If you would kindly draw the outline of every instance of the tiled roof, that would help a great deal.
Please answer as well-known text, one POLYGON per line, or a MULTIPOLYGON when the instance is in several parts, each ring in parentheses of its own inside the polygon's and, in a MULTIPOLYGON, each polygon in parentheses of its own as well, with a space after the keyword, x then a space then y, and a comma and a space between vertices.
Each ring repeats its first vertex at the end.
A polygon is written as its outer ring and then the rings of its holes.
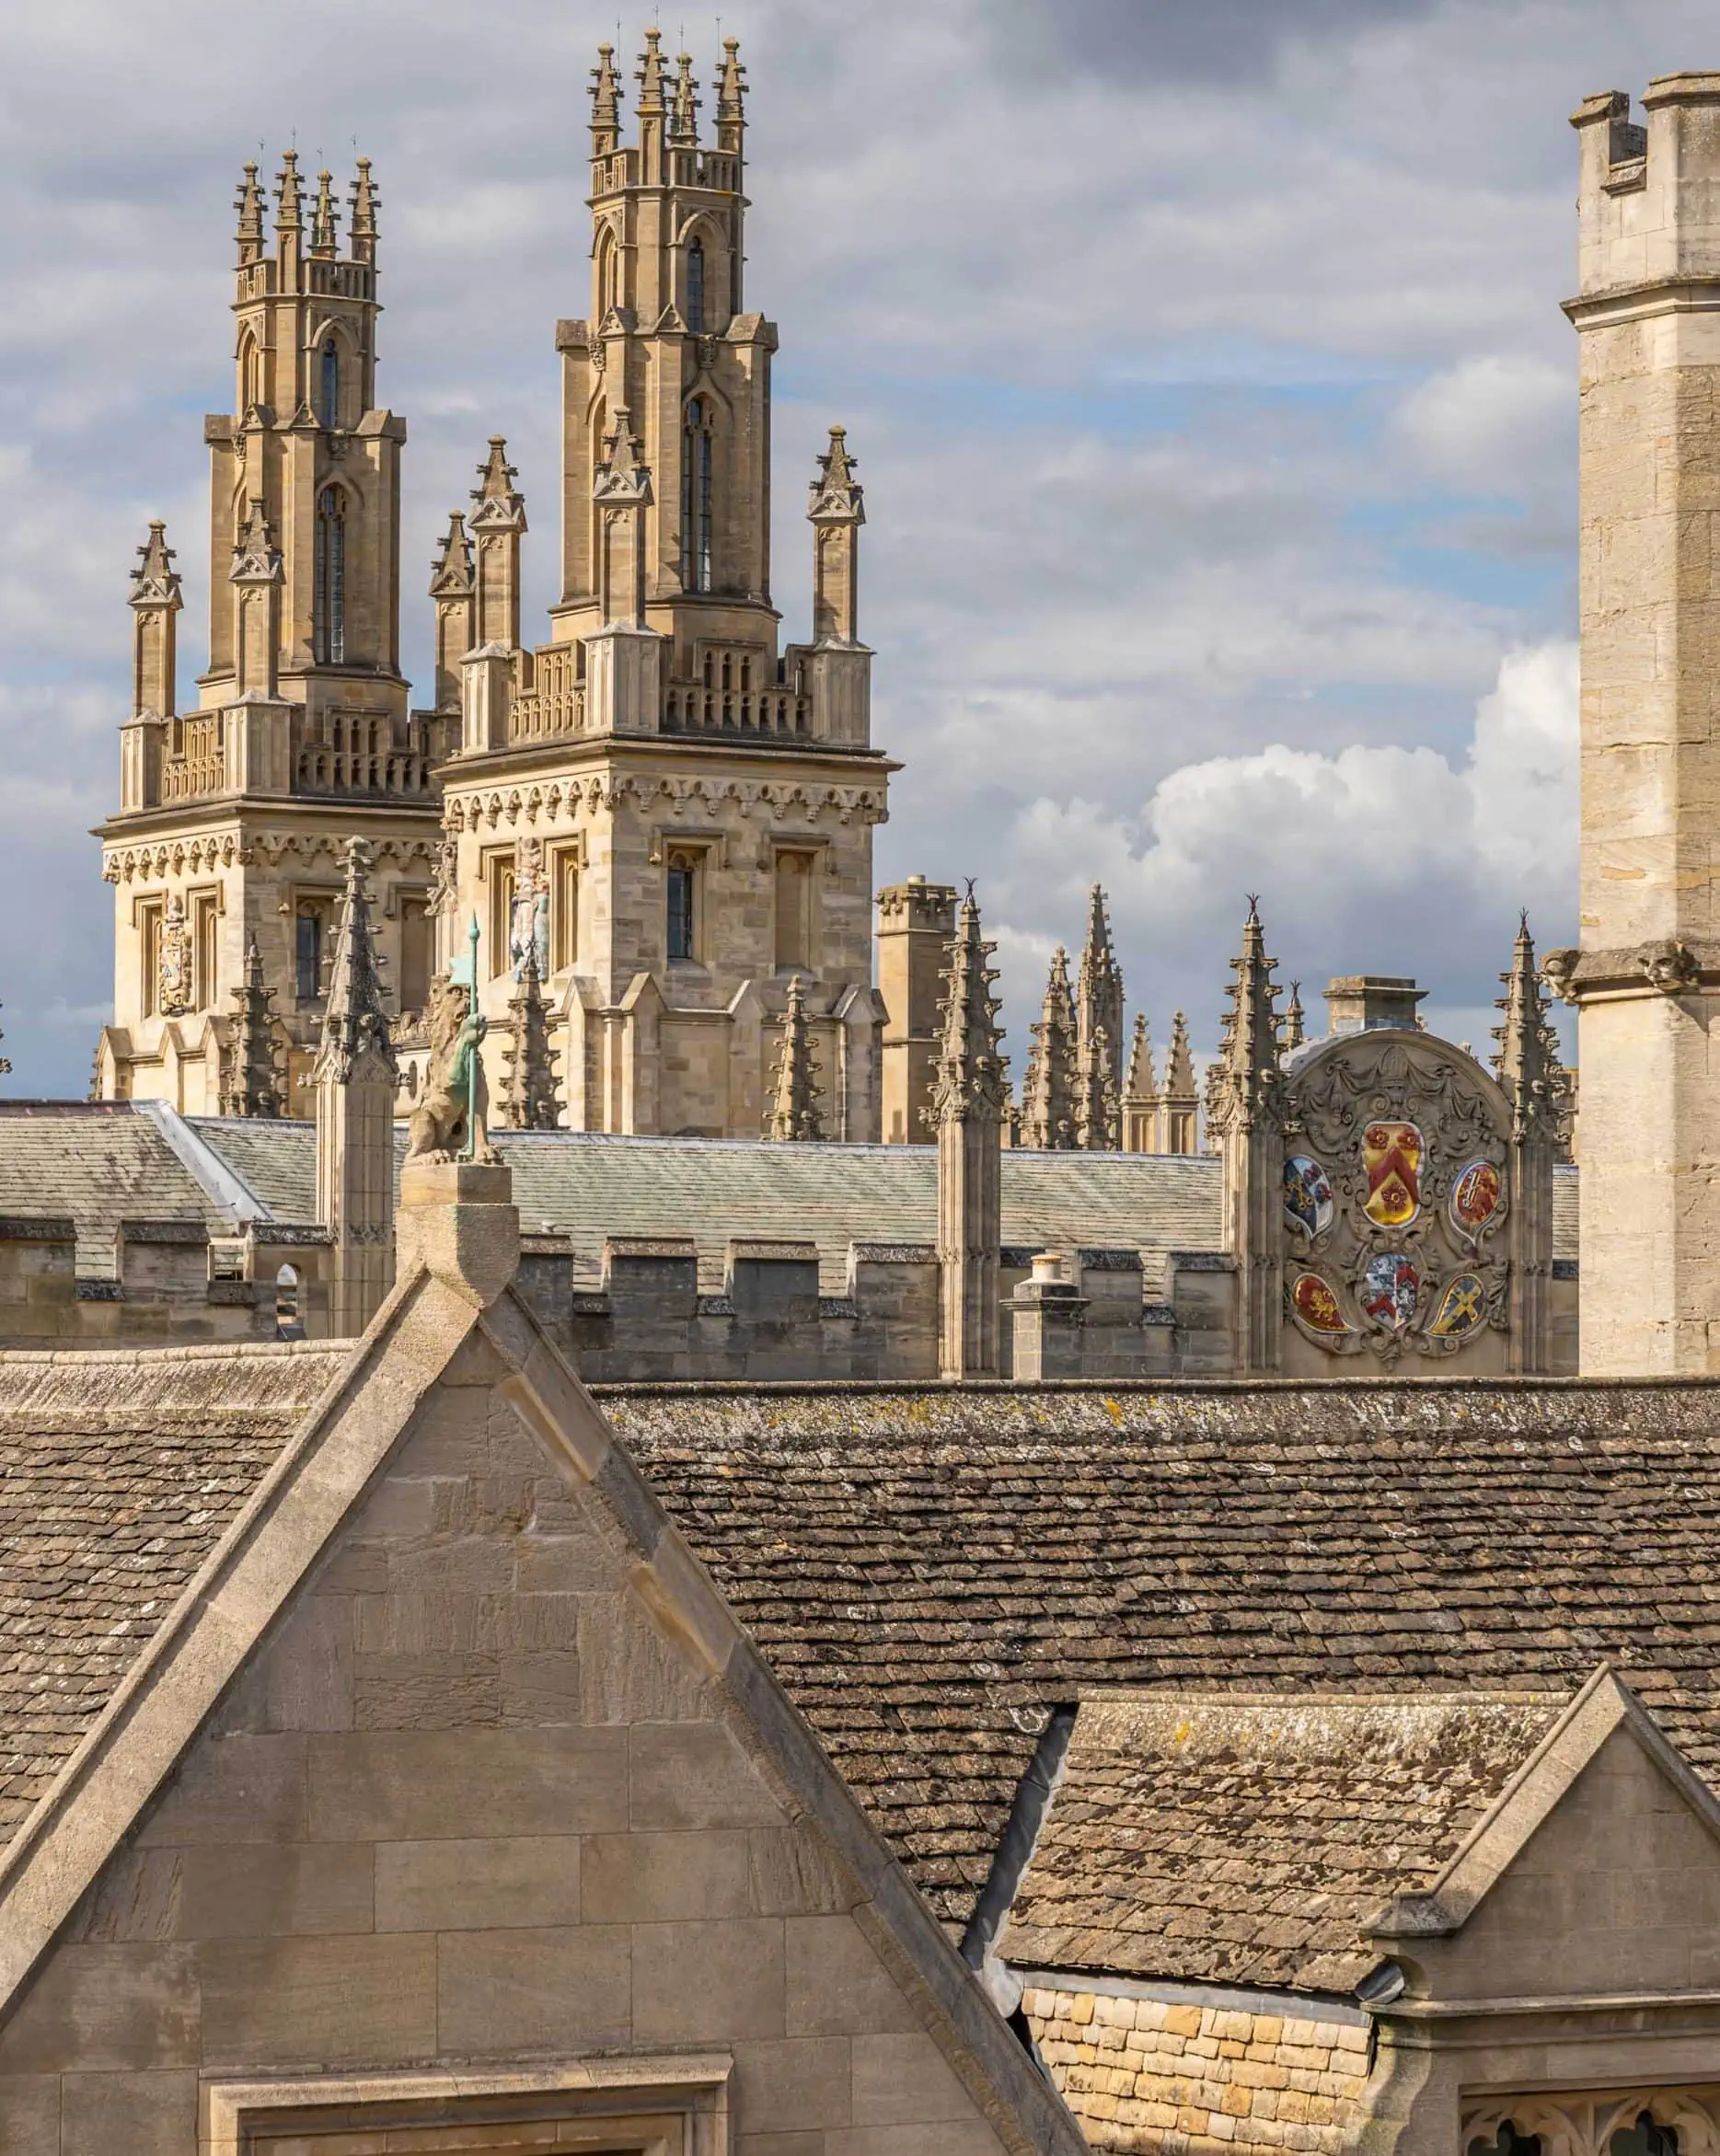
POLYGON ((941 1917, 964 1924, 1049 1708, 1099 1686, 1190 1690, 1569 1689, 1607 1655, 1703 1771, 1720 1770, 1720 1392, 1702 1383, 1633 1386, 1383 1382, 1118 1388, 596 1388, 600 1403, 941 1917))
POLYGON ((114 1237, 121 1218, 195 1218, 220 1231, 225 1216, 174 1153, 155 1123, 131 1102, 75 1102, 12 1101, 0 1103, 0 1216, 70 1216, 76 1225, 76 1272, 87 1277, 114 1276, 114 1237))
POLYGON ((0 1847, 17 1831, 314 1401, 353 1351, 342 1343, 0 1355, 0 1847))
POLYGON ((1362 1942, 1360 1927, 1391 1895, 1427 1889, 1570 1703, 1564 1695, 1278 1698, 1218 1694, 1098 1698, 1080 1704, 1060 1778, 998 1947, 1017 1966, 1325 1990, 1352 1989, 1379 1960, 1362 1942))

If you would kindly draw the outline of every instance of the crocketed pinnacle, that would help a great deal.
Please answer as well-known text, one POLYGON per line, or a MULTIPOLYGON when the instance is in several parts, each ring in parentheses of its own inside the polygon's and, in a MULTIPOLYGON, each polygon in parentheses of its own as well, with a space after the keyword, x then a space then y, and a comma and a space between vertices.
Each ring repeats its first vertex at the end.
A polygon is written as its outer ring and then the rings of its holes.
POLYGON ((139 561, 133 571, 129 603, 134 607, 167 607, 177 609, 182 604, 180 579, 173 568, 174 551, 166 545, 164 521, 150 520, 147 540, 138 548, 139 561))
POLYGON ((508 1004, 513 1038, 504 1051, 505 1070, 500 1105, 502 1124, 506 1127, 524 1130, 550 1130, 560 1126, 556 1068, 559 1058, 550 1046, 548 1012, 542 994, 535 939, 528 940, 516 987, 508 1004))
POLYGON ((818 474, 810 483, 809 517, 817 522, 864 524, 863 489, 854 476, 857 461, 847 449, 845 427, 835 423, 830 427, 828 448, 817 457, 818 474))
POLYGON ((1267 957, 1257 901, 1251 897, 1240 955, 1229 962, 1234 977, 1229 992, 1230 1007, 1221 1042, 1222 1078, 1215 1092, 1216 1119, 1221 1130, 1250 1128, 1276 1108, 1281 1086, 1281 1055, 1276 987, 1272 976, 1276 962, 1267 957))
POLYGON ((276 202, 277 206, 276 227, 278 235, 302 229, 302 181, 297 167, 297 152, 290 147, 283 155, 283 168, 277 176, 276 202))
POLYGON ((645 49, 635 76, 640 86, 637 111, 640 118, 663 117, 665 111, 664 63, 661 49, 661 32, 654 28, 645 31, 645 49))
POLYGON ((524 498, 513 486, 517 471, 507 460, 505 437, 494 436, 490 438, 487 460, 477 468, 480 485, 470 493, 475 507, 471 519, 472 530, 509 528, 526 530, 524 498))
POLYGON ((244 167, 240 189, 235 206, 237 213, 237 240, 240 265, 248 264, 260 258, 264 244, 264 211, 263 195, 258 181, 259 167, 255 161, 248 161, 244 167))
POLYGON ((590 121, 594 156, 606 155, 618 146, 619 128, 619 79, 614 65, 614 47, 606 42, 597 47, 597 66, 591 71, 592 114, 590 121))
POLYGON ((1148 1023, 1145 1014, 1137 1014, 1135 1020, 1125 1089, 1126 1099, 1134 1103, 1151 1103, 1157 1101, 1156 1075, 1148 1023))
MULTIPOLYGON (((1076 997, 1077 1059, 1084 1073, 1091 1063, 1092 1036, 1101 1032, 1105 1034, 1109 1096, 1114 1101, 1121 1086, 1124 1029, 1124 982, 1113 944, 1102 887, 1096 882, 1091 887, 1087 934, 1077 974, 1076 997)), ((1102 1140, 1083 1140, 1093 1149, 1104 1149, 1102 1140)))
POLYGON ((825 1136, 819 1111, 816 1080, 820 1066, 813 1054, 801 976, 795 974, 790 979, 782 1039, 776 1073, 770 1137, 781 1142, 820 1142, 825 1136))
POLYGON ((670 122, 666 139, 672 147, 691 149, 697 147, 698 102, 690 55, 683 52, 676 58, 676 75, 670 122))
POLYGON ((1520 918, 1510 971, 1498 976, 1506 994, 1495 1004, 1504 1014, 1504 1023, 1491 1031, 1496 1047, 1494 1070, 1511 1107, 1514 1138, 1520 1141, 1532 1136, 1556 1140, 1558 1100, 1562 1076, 1556 1043, 1543 997, 1526 912, 1520 918))
POLYGON ((282 1116, 284 1107, 272 1006, 274 991, 266 985, 264 963, 254 932, 246 951, 244 981, 233 993, 235 1005, 227 1054, 223 1066, 220 1112, 223 1116, 271 1119, 282 1116))
POLYGON ((1299 996, 1299 981, 1292 981, 1289 986, 1289 995, 1283 1020, 1283 1050, 1287 1055, 1300 1048, 1305 1043, 1305 1014, 1299 996))
POLYGON ((1118 1094, 1109 1036, 1102 1024, 1091 1029, 1078 1046, 1075 1107, 1075 1142, 1081 1150, 1099 1151, 1117 1150, 1120 1141, 1118 1094))
POLYGON ((353 259, 364 262, 374 262, 377 237, 376 212, 379 199, 373 183, 370 159, 361 156, 356 161, 356 174, 350 190, 349 230, 353 259))
POLYGON ((316 256, 332 258, 338 253, 338 227, 339 214, 332 191, 332 175, 324 168, 317 174, 317 191, 312 217, 310 252, 316 256))
POLYGON ((276 546, 273 529, 265 513, 261 499, 252 498, 237 535, 229 575, 232 582, 258 583, 280 581, 283 571, 283 559, 276 546))
POLYGON ((998 976, 988 963, 997 946, 982 938, 979 910, 970 888, 959 912, 955 935, 952 942, 941 1006, 940 1045, 933 1075, 931 1119, 937 1123, 980 1119, 999 1123, 1008 1106, 1007 1060, 999 1055, 999 1003, 990 991, 998 976))
POLYGON ((1173 1015, 1172 1041, 1167 1060, 1164 1097, 1168 1102, 1183 1105, 1192 1104, 1197 1101, 1197 1087, 1185 1013, 1178 1009, 1173 1015))
POLYGON ((739 151, 744 122, 745 70, 738 59, 738 40, 731 36, 722 40, 723 58, 720 68, 716 113, 719 129, 719 144, 723 150, 739 151))
POLYGON ((433 565, 429 594, 433 598, 458 598, 469 595, 475 588, 474 560, 471 542, 467 534, 463 512, 456 511, 450 513, 449 525, 433 565))
POLYGON ((1033 1149, 1071 1149, 1075 1144, 1075 1020, 1066 950, 1059 944, 1051 963, 1040 1020, 1031 1027, 1032 1043, 1023 1087, 1022 1129, 1023 1145, 1033 1149))
POLYGON ((348 841, 345 885, 332 962, 320 1048, 313 1077, 318 1081, 350 1082, 361 1062, 375 1058, 390 1078, 397 1075, 396 1058, 382 997, 380 973, 364 878, 369 866, 370 849, 364 841, 355 838, 348 841))

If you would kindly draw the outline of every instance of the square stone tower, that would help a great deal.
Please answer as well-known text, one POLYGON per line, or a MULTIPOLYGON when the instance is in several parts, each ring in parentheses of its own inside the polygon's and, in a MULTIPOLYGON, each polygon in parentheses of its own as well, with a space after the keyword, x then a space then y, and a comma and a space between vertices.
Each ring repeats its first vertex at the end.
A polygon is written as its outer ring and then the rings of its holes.
POLYGON ((1643 98, 1645 125, 1633 124, 1623 92, 1588 98, 1572 118, 1580 138, 1580 277, 1566 311, 1580 334, 1581 947, 1554 956, 1549 974, 1579 1009, 1582 1136, 1580 1323, 1582 1366, 1588 1375, 1703 1374, 1720 1369, 1720 74, 1658 77, 1643 98))
POLYGON ((463 676, 458 750, 441 770, 448 844, 444 950, 479 926, 479 989, 498 1088, 515 981, 534 944, 565 1082, 565 1122, 578 1129, 751 1137, 763 1136, 770 1073, 796 975, 825 1086, 819 1117, 832 1138, 880 1136, 883 1007, 872 984, 872 827, 884 819, 890 763, 870 744, 870 652, 857 634, 857 566, 863 499, 842 429, 833 428, 811 489, 814 608, 810 640, 781 647, 770 590, 770 367, 778 333, 744 293, 743 78, 735 40, 724 40, 711 132, 702 133, 690 58, 668 62, 652 29, 637 68, 636 139, 625 141, 613 49, 601 46, 591 97, 591 312, 556 329, 562 361, 561 588, 547 645, 520 644, 516 589, 525 507, 495 443, 470 515, 452 525, 435 571, 440 679, 463 676))
POLYGON ((376 404, 377 203, 368 162, 360 160, 342 222, 327 171, 308 204, 294 153, 286 151, 275 190, 272 248, 256 166, 247 166, 237 204, 234 411, 204 420, 211 461, 209 653, 195 711, 178 710, 175 643, 180 589, 161 525, 153 525, 132 584, 134 672, 132 714, 121 729, 121 805, 98 832, 116 903, 114 1018, 97 1046, 98 1097, 156 1097, 190 1113, 255 1113, 256 1075, 273 1056, 289 1113, 310 1113, 309 1079, 328 999, 349 840, 367 841, 391 1013, 422 1008, 433 963, 431 897, 441 833, 434 770, 456 721, 410 710, 398 640, 399 458, 406 423, 376 404), (250 996, 252 1077, 235 1070, 232 1040, 237 991, 250 996))

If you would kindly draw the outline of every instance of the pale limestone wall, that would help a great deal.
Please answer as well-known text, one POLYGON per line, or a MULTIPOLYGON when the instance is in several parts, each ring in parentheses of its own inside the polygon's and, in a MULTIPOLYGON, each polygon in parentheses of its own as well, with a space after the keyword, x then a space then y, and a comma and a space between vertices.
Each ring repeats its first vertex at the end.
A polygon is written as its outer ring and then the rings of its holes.
POLYGON ((1150 2152, 1172 2145, 1194 2156, 1205 2151, 1299 2151, 1310 2156, 1336 2156, 1353 2125, 1368 2076, 1368 2030, 1357 2023, 1101 1994, 1085 1989, 1029 1986, 1022 2003, 1033 2037, 1059 2089, 1095 2149, 1150 2152))
POLYGON ((1713 859, 1720 792, 1720 594, 1715 589, 1710 525, 1720 477, 1713 409, 1720 366, 1720 318, 1687 305, 1685 280, 1712 278, 1720 262, 1714 183, 1720 173, 1720 80, 1710 76, 1663 80, 1645 97, 1646 139, 1626 124, 1621 98, 1589 98, 1581 110, 1580 293, 1568 307, 1580 333, 1582 736, 1581 954, 1576 975, 1582 1093, 1583 1366, 1591 1375, 1703 1374, 1720 1368, 1720 1131, 1711 1046, 1720 978, 1713 859))
POLYGON ((862 1141, 877 1138, 881 1116, 880 1009, 872 992, 872 831, 885 813, 883 777, 791 764, 779 776, 705 746, 673 758, 574 744, 555 760, 531 762, 501 785, 491 767, 481 782, 449 768, 445 822, 455 842, 456 899, 443 925, 444 952, 479 922, 480 1000, 493 1029, 484 1052, 492 1094, 500 1090, 511 981, 500 891, 525 838, 539 845, 551 892, 549 1002, 565 1122, 568 1127, 757 1138, 763 1132, 789 975, 797 970, 806 983, 827 1136, 862 1141), (782 850, 812 859, 812 943, 805 966, 777 966, 776 857, 782 850), (667 874, 676 850, 696 862, 696 960, 670 963, 667 947, 667 874), (564 919, 571 875, 576 919, 564 919))
POLYGON ((475 1342, 418 1413, 393 1463, 65 1927, 0 2035, 0 2148, 97 2156, 194 2156, 198 2077, 553 2059, 594 2052, 728 2051, 735 2156, 993 2156, 1002 2146, 941 2052, 862 1908, 867 1899, 676 1633, 659 1629, 629 1585, 630 1550, 593 1484, 578 1491, 514 1414, 475 1342))

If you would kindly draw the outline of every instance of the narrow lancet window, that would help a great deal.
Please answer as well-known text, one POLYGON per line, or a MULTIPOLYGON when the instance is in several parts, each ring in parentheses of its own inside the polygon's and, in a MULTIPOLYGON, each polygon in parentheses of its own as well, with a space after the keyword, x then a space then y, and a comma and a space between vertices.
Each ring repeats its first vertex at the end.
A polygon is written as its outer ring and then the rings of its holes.
POLYGON ((330 336, 323 345, 320 356, 320 415, 323 427, 332 429, 338 425, 340 409, 340 358, 337 341, 330 336))
POLYGON ((667 874, 667 954, 671 963, 694 961, 696 953, 695 888, 696 870, 693 863, 686 855, 672 855, 667 874))
POLYGON ((320 664, 344 663, 345 559, 344 503, 340 489, 325 488, 319 498, 317 516, 313 599, 316 658, 320 664))
POLYGON ((684 588, 690 592, 707 593, 711 589, 712 440, 706 400, 695 398, 687 405, 684 430, 682 484, 682 572, 684 588))
POLYGON ((688 248, 687 280, 687 317, 689 329, 698 335, 705 331, 705 259, 702 240, 695 237, 688 248))

